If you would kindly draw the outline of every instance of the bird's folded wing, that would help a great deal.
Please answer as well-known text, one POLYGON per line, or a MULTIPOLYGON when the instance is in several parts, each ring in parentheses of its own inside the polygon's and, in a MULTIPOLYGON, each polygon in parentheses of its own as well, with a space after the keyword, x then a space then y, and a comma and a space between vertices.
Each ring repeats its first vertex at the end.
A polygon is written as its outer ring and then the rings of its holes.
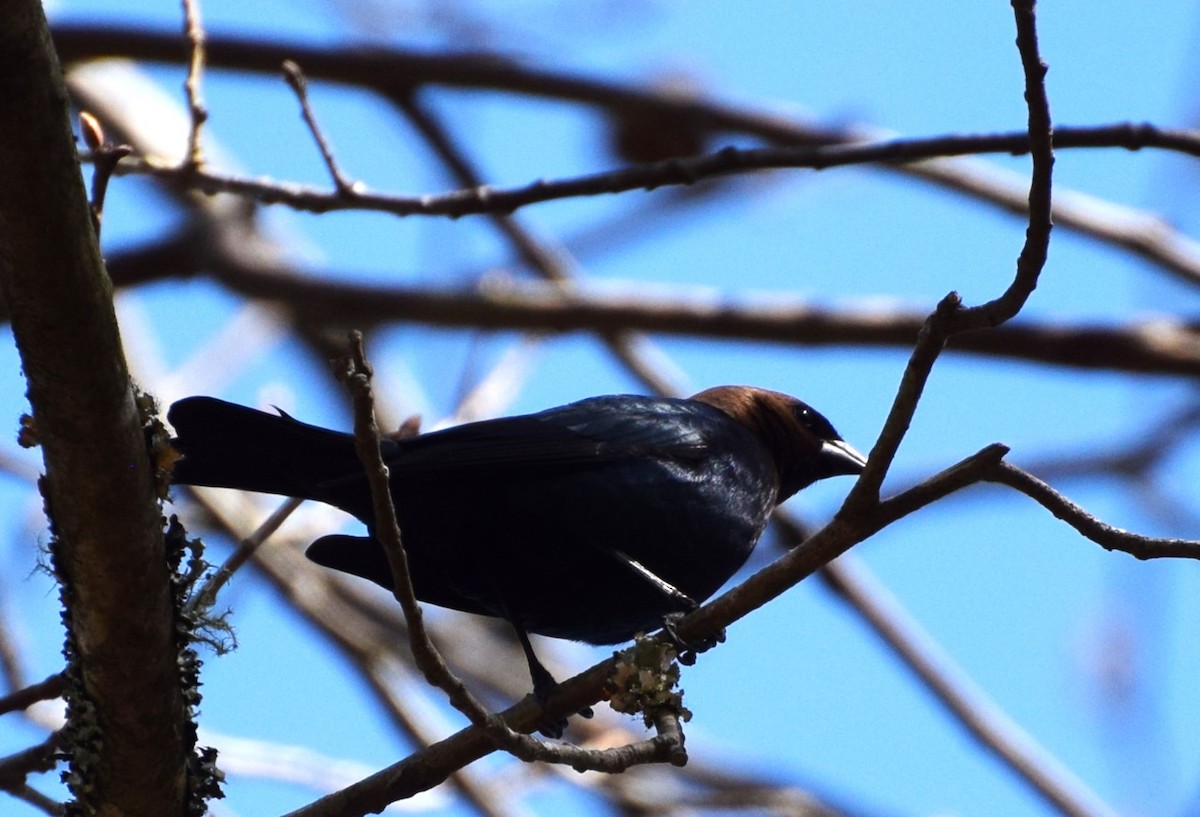
POLYGON ((515 469, 560 467, 566 469, 644 457, 695 460, 707 453, 707 426, 711 419, 691 406, 627 398, 622 402, 607 403, 592 400, 535 414, 476 423, 427 434, 398 446, 387 453, 388 464, 410 474, 467 470, 515 469))

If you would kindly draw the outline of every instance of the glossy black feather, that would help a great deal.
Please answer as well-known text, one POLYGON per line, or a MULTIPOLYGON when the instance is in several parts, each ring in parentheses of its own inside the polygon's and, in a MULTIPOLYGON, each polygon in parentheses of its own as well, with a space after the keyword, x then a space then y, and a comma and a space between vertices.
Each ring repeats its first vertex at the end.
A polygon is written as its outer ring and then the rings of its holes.
MULTIPOLYGON (((418 598, 438 605, 505 618, 526 631, 596 643, 617 642, 660 625, 664 616, 709 598, 745 561, 757 541, 775 504, 816 479, 861 470, 862 458, 843 444, 826 420, 803 403, 771 391, 723 386, 688 400, 619 395, 593 398, 539 413, 469 424, 383 445, 398 516, 418 598)), ((373 527, 370 498, 351 436, 208 398, 190 398, 175 404, 168 415, 184 458, 176 467, 175 482, 235 488, 316 499, 343 509, 373 527)), ((334 535, 317 540, 307 552, 314 561, 391 587, 391 576, 380 546, 369 537, 334 535)))

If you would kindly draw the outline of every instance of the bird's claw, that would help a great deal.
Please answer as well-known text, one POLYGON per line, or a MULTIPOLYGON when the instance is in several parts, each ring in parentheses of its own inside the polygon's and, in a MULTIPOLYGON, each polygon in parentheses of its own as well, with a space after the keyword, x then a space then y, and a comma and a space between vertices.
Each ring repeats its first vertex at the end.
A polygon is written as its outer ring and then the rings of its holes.
MULTIPOLYGON (((534 673, 536 677, 533 693, 535 698, 544 711, 552 695, 558 684, 551 675, 543 669, 543 673, 534 673)), ((557 739, 561 738, 568 724, 568 720, 564 718, 549 718, 544 713, 537 725, 539 733, 548 738, 557 739)), ((594 710, 589 706, 585 706, 575 713, 584 718, 591 719, 594 715, 594 710)))
POLYGON ((676 650, 678 661, 685 666, 690 666, 694 664, 698 655, 712 648, 726 640, 725 628, 721 628, 716 632, 698 639, 686 641, 678 634, 676 627, 679 622, 688 612, 675 612, 665 615, 663 621, 663 631, 676 650))

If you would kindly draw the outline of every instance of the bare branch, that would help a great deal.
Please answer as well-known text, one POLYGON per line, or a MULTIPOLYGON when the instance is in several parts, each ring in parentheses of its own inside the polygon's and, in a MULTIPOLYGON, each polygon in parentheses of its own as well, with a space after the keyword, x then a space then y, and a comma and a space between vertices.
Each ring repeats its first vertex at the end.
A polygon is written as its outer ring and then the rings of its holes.
MULTIPOLYGON (((884 167, 992 204, 1010 213, 1025 215, 1028 207, 1028 185, 1015 174, 961 156, 992 152, 1019 154, 1029 151, 1029 132, 990 135, 933 137, 929 140, 896 140, 876 128, 833 126, 697 98, 524 66, 501 54, 482 52, 444 55, 399 51, 369 51, 278 43, 232 37, 210 38, 207 55, 212 64, 232 69, 273 74, 285 58, 304 64, 310 76, 375 90, 390 98, 423 85, 482 88, 566 100, 631 117, 643 114, 687 120, 706 132, 744 133, 779 145, 803 146, 849 144, 852 150, 864 149, 863 143, 893 144, 869 161, 890 162, 884 167)), ((1200 282, 1200 246, 1161 218, 1058 187, 1053 218, 1061 226, 1125 248, 1193 284, 1200 282)), ((177 63, 177 42, 171 36, 130 28, 61 25, 55 28, 55 41, 64 60, 83 60, 117 54, 145 60, 177 63)), ((1174 131, 1143 123, 1121 123, 1091 127, 1059 128, 1054 136, 1056 149, 1081 148, 1167 149, 1195 156, 1200 149, 1200 139, 1193 131, 1174 131)), ((254 184, 248 179, 230 188, 268 202, 299 195, 304 188, 254 184)), ((316 199, 301 197, 300 207, 322 204, 319 191, 309 191, 316 199)))
POLYGON ((1007 485, 1031 497, 1061 520, 1066 522, 1083 536, 1110 551, 1121 551, 1143 560, 1158 558, 1183 558, 1200 559, 1200 541, 1142 536, 1107 524, 1099 520, 1040 480, 1016 466, 1006 463, 998 463, 985 479, 1007 485))
POLYGON ((1072 817, 1115 817, 1116 812, 1046 750, 965 674, 884 586, 873 576, 865 565, 849 554, 827 566, 820 574, 830 588, 856 611, 889 648, 935 697, 956 721, 989 752, 995 755, 1018 777, 1027 783, 1058 813, 1072 817))
POLYGON ((1016 276, 1005 293, 993 301, 965 310, 960 317, 956 330, 999 326, 1017 315, 1035 288, 1047 258, 1051 229, 1051 198, 1053 157, 1053 134, 1045 85, 1046 66, 1039 53, 1033 0, 1012 0, 1017 30, 1016 44, 1020 54, 1025 80, 1025 97, 1029 112, 1028 125, 1032 172, 1029 194, 1029 213, 1026 240, 1017 262, 1016 276))
POLYGON ((323 160, 334 184, 337 195, 353 202, 357 197, 360 185, 349 181, 340 170, 330 144, 321 130, 310 105, 307 89, 307 81, 299 65, 291 60, 285 60, 282 64, 282 69, 287 82, 294 92, 301 106, 302 116, 320 151, 323 160))
POLYGON ((65 686, 65 681, 61 673, 56 673, 37 683, 15 690, 0 698, 0 715, 24 710, 36 703, 46 700, 52 700, 62 696, 65 686))
POLYGON ((26 778, 30 775, 52 771, 57 764, 56 754, 62 746, 62 735, 56 732, 48 736, 42 743, 0 759, 0 790, 16 792, 26 785, 26 778))
MULTIPOLYGON (((489 217, 511 244, 517 255, 543 279, 562 285, 576 280, 578 264, 564 247, 539 238, 510 214, 491 212, 489 217)), ((461 186, 468 188, 483 188, 483 180, 463 151, 455 142, 446 128, 409 92, 398 96, 397 103, 418 129, 461 186)), ((668 377, 663 367, 652 365, 653 351, 645 338, 625 332, 601 332, 600 337, 612 352, 648 389, 659 394, 674 394, 682 389, 668 377)), ((570 291, 571 287, 559 286, 561 291, 570 291)))
POLYGON ((184 36, 188 47, 187 76, 183 87, 185 92, 190 119, 190 125, 184 159, 177 169, 185 177, 200 170, 204 162, 202 143, 202 128, 208 117, 208 112, 204 105, 201 88, 206 56, 206 36, 200 18, 199 0, 182 0, 184 19, 184 36))
POLYGON ((66 813, 65 805, 26 785, 12 792, 13 796, 40 810, 51 817, 61 817, 66 813))
MULTIPOLYGON (((222 242, 218 256, 201 256, 194 247, 196 237, 181 236, 160 245, 111 255, 108 266, 117 285, 129 285, 165 277, 187 277, 208 271, 234 292, 280 305, 304 321, 340 327, 350 323, 369 326, 398 321, 437 326, 541 332, 592 331, 602 333, 640 332, 811 346, 872 346, 912 348, 927 314, 899 305, 848 302, 836 307, 814 302, 790 292, 748 295, 658 285, 650 292, 600 290, 586 285, 567 287, 490 277, 473 289, 346 283, 354 275, 340 270, 304 275, 292 266, 239 257, 237 242, 222 242)), ((1147 374, 1200 375, 1200 328, 1194 322, 1163 316, 1122 324, 1047 322, 1024 319, 992 330, 963 332, 947 340, 948 352, 1029 361, 1071 368, 1147 374)), ((643 343, 636 356, 623 354, 622 361, 638 360, 638 376, 654 389, 680 377, 659 371, 666 365, 643 343)))
POLYGON ((366 472, 373 502, 373 514, 376 521, 375 534, 388 559, 394 578, 394 594, 404 613, 415 664, 430 683, 446 692, 451 703, 473 723, 479 725, 492 723, 493 717, 448 667, 427 633, 421 609, 414 592, 388 481, 388 469, 382 458, 380 443, 381 437, 374 415, 374 406, 370 383, 372 372, 365 358, 361 333, 351 332, 351 354, 342 377, 353 400, 355 423, 355 444, 366 472))
POLYGON ((271 536, 301 504, 303 500, 288 497, 254 532, 240 540, 238 545, 217 571, 212 574, 191 600, 188 605, 189 610, 203 609, 214 604, 218 593, 233 576, 254 554, 267 538, 271 536))

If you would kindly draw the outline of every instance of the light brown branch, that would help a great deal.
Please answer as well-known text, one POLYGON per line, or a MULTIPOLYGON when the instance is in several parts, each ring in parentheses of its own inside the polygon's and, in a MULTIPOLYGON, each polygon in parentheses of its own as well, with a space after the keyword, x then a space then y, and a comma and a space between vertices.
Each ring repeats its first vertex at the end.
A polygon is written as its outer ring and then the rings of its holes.
POLYGON ((239 569, 251 558, 258 549, 302 503, 301 499, 287 498, 255 531, 239 540, 238 545, 217 571, 210 576, 188 604, 189 610, 204 609, 215 604, 217 595, 239 569))
POLYGON ((351 352, 342 378, 353 400, 356 449, 364 467, 371 493, 375 523, 373 533, 386 555, 392 570, 394 585, 394 595, 403 610, 415 664, 430 684, 446 692, 451 704, 476 725, 493 725, 494 718, 448 667, 427 633, 422 612, 414 591, 388 482, 388 469, 382 458, 380 443, 382 438, 374 417, 374 402, 370 382, 373 373, 365 358, 362 333, 352 332, 350 338, 351 352))
POLYGON ((184 159, 176 168, 185 177, 200 171, 204 162, 202 140, 202 128, 208 117, 208 112, 204 105, 201 88, 206 58, 206 37, 200 17, 199 0, 182 0, 184 21, 183 32, 188 48, 187 75, 183 86, 189 113, 190 123, 184 159))

